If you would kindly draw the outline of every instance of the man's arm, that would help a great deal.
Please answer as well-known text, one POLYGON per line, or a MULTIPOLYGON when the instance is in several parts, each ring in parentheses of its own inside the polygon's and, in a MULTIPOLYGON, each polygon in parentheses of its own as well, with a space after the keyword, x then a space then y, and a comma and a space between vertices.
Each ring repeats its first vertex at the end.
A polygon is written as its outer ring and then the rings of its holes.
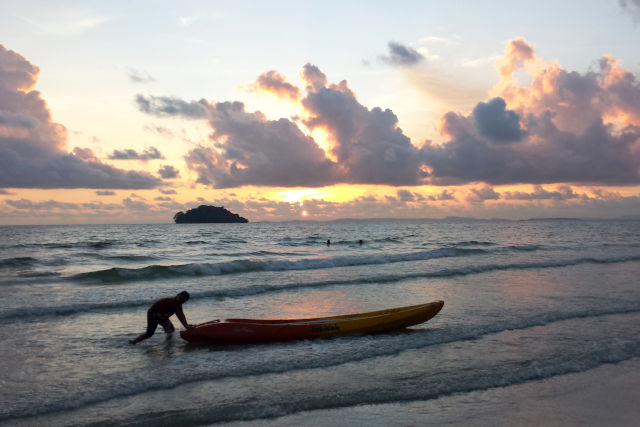
POLYGON ((186 329, 191 329, 193 326, 189 324, 188 323, 186 319, 185 315, 182 309, 182 305, 180 305, 176 311, 176 315, 180 321, 186 329))

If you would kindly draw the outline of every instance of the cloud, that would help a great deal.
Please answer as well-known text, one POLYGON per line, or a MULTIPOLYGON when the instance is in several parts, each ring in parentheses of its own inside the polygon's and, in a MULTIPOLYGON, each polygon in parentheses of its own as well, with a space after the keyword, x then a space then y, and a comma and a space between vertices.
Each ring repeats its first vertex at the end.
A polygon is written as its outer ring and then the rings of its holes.
POLYGON ((164 179, 173 179, 178 177, 179 175, 179 171, 172 166, 170 165, 164 165, 156 172, 164 179))
POLYGON ((281 74, 274 70, 272 70, 260 75, 255 82, 251 86, 252 91, 261 91, 277 95, 279 97, 296 101, 299 98, 300 94, 299 88, 285 80, 287 79, 281 74))
POLYGON ((388 43, 389 52, 388 55, 379 57, 386 63, 393 66, 412 66, 422 61, 424 57, 420 52, 408 46, 403 45, 397 42, 392 41, 388 43))
POLYGON ((187 166, 199 173, 198 182, 221 188, 249 185, 276 186, 321 186, 334 181, 334 177, 337 173, 336 167, 325 155, 312 138, 306 135, 292 122, 286 119, 267 120, 261 112, 248 113, 241 102, 225 102, 210 105, 209 123, 214 130, 212 137, 217 149, 207 146, 201 146, 189 151, 186 157, 187 166))
POLYGON ((135 83, 147 83, 154 82, 155 78, 145 71, 141 71, 134 68, 128 68, 128 76, 131 81, 135 83))
POLYGON ((489 186, 485 186, 480 188, 471 188, 467 198, 469 202, 476 204, 477 203, 481 204, 487 200, 498 200, 502 197, 495 190, 489 186))
POLYGON ((395 185, 415 185, 421 181, 420 153, 398 126, 398 119, 391 110, 377 108, 369 109, 359 103, 345 81, 331 85, 318 67, 307 63, 303 68, 301 75, 306 84, 306 94, 300 101, 306 112, 304 123, 307 129, 322 129, 328 133, 332 141, 331 153, 338 161, 332 161, 311 136, 305 134, 295 122, 287 119, 269 120, 260 112, 247 112, 241 102, 227 102, 209 103, 205 101, 188 102, 175 98, 137 96, 139 110, 150 114, 194 118, 205 116, 214 131, 211 136, 213 146, 202 145, 189 151, 186 157, 187 166, 198 173, 198 182, 220 188, 248 185, 269 186, 321 186, 339 183, 371 183, 395 185))
POLYGON ((523 136, 523 132, 520 127, 520 117, 516 112, 506 110, 506 102, 501 98, 495 98, 487 103, 481 102, 477 104, 472 113, 476 127, 481 135, 486 137, 496 142, 510 142, 519 141, 523 136))
POLYGON ((208 105, 207 101, 203 99, 199 101, 186 102, 180 99, 173 97, 161 97, 149 96, 145 97, 145 95, 137 94, 135 101, 140 111, 153 115, 161 117, 174 116, 180 116, 185 118, 198 119, 206 118, 208 114, 208 105))
POLYGON ((435 195, 430 195, 426 197, 427 200, 434 201, 445 201, 456 200, 453 194, 449 190, 445 189, 443 189, 439 194, 435 195))
POLYGON ((146 161, 156 159, 163 159, 165 158, 162 154, 157 148, 153 147, 149 147, 139 154, 135 149, 115 150, 108 157, 109 159, 114 160, 139 160, 146 161))
POLYGON ((95 192, 96 195, 101 196, 111 196, 116 194, 115 192, 108 190, 99 190, 95 192))
POLYGON ((65 127, 53 122, 49 111, 39 91, 32 90, 37 81, 39 69, 22 56, 0 45, 0 187, 13 188, 153 188, 162 181, 144 172, 122 170, 100 162, 89 149, 76 148, 73 153, 66 151, 67 140, 65 127))
POLYGON ((341 183, 356 184, 379 184, 399 186, 481 183, 492 185, 527 183, 533 184, 572 183, 595 185, 631 185, 640 183, 640 84, 632 73, 622 68, 614 58, 605 56, 596 63, 597 69, 582 73, 567 71, 555 62, 545 62, 536 57, 534 48, 523 39, 514 39, 507 43, 504 57, 495 63, 500 80, 493 89, 491 99, 477 103, 469 115, 449 111, 443 116, 441 130, 447 141, 437 144, 427 140, 419 150, 398 126, 398 119, 392 110, 375 107, 370 109, 360 103, 346 81, 331 83, 317 66, 307 63, 300 74, 306 86, 298 99, 305 113, 300 118, 269 120, 259 111, 249 113, 241 102, 184 101, 176 98, 138 96, 138 104, 141 111, 156 115, 206 119, 213 130, 210 144, 201 145, 189 151, 185 158, 188 167, 198 174, 197 182, 219 188, 237 187, 246 185, 291 187, 296 186, 316 187, 341 183), (522 69, 531 75, 531 83, 522 87, 514 76, 522 69), (317 131, 328 136, 321 146, 312 136, 317 131))
MULTIPOLYGON (((557 186, 555 191, 550 191, 546 190, 540 185, 535 185, 531 193, 522 192, 518 191, 514 192, 504 192, 504 200, 524 200, 528 201, 537 200, 568 200, 583 197, 574 192, 574 191, 570 186, 564 185, 557 186)), ((597 193, 600 199, 605 197, 604 193, 597 193)))
POLYGON ((162 194, 168 195, 173 194, 177 194, 177 192, 175 190, 171 189, 159 189, 158 191, 162 194))
POLYGON ((636 22, 640 22, 640 0, 619 0, 620 7, 631 15, 636 22))
POLYGON ((337 84, 331 84, 327 87, 320 87, 307 93, 306 97, 302 99, 302 104, 310 117, 304 123, 311 129, 319 128, 326 130, 333 142, 332 154, 337 158, 339 167, 343 173, 342 182, 399 185, 417 185, 421 177, 419 152, 398 126, 398 117, 389 109, 383 110, 377 107, 370 110, 358 102, 353 92, 349 88, 345 80, 337 84))
POLYGON ((74 209, 78 209, 80 205, 75 203, 60 202, 52 200, 41 202, 34 202, 23 198, 18 200, 5 200, 6 204, 16 209, 22 210, 35 211, 67 210, 74 209))
POLYGON ((479 102, 470 117, 449 111, 442 120, 442 132, 451 139, 442 145, 428 144, 422 148, 423 159, 428 166, 430 183, 443 185, 482 182, 494 185, 514 183, 574 183, 616 185, 640 184, 640 84, 633 74, 621 68, 612 57, 603 57, 597 64, 598 70, 582 74, 565 70, 554 62, 545 63, 537 58, 532 46, 521 38, 508 42, 505 56, 497 65, 500 81, 492 91, 496 97, 487 103, 479 102), (520 68, 524 68, 533 75, 530 86, 519 86, 513 75, 520 68))

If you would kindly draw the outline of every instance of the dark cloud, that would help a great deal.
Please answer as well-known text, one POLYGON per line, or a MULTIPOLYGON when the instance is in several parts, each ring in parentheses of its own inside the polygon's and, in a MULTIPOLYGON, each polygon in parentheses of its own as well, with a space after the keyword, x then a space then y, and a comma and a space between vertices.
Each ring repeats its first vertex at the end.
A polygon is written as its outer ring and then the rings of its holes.
POLYGON ((630 13, 636 22, 640 22, 640 0, 619 0, 619 4, 626 12, 630 13))
POLYGON ((496 146, 490 143, 477 132, 468 132, 458 124, 466 125, 471 120, 449 114, 445 119, 453 130, 453 139, 441 146, 429 145, 422 148, 424 159, 430 169, 430 181, 435 184, 444 184, 476 182, 486 182, 493 185, 515 183, 534 183, 538 184, 568 182, 615 184, 636 184, 640 182, 640 157, 634 148, 640 137, 640 128, 630 128, 622 132, 616 132, 613 125, 605 125, 600 121, 595 123, 582 134, 559 131, 550 120, 549 115, 532 119, 528 139, 517 144, 496 146))
POLYGON ((505 200, 524 200, 528 201, 541 200, 567 200, 579 198, 584 196, 579 195, 569 186, 563 185, 557 187, 555 191, 549 191, 545 189, 540 185, 535 185, 531 193, 517 191, 513 192, 505 192, 503 196, 505 200))
POLYGON ((502 197, 495 190, 489 186, 485 186, 480 188, 471 188, 468 198, 466 199, 472 203, 482 203, 487 200, 498 200, 502 197))
POLYGON ((177 194, 177 192, 175 190, 171 189, 159 189, 158 191, 162 194, 168 195, 173 194, 177 194))
POLYGON ((164 179, 173 179, 178 177, 179 175, 179 171, 172 166, 170 165, 164 165, 156 172, 164 179))
POLYGON ((520 117, 516 112, 507 110, 505 101, 501 98, 495 98, 486 103, 478 102, 472 113, 477 128, 480 134, 497 143, 519 141, 523 136, 523 132, 520 127, 520 117))
POLYGON ((0 188, 0 195, 10 195, 15 194, 7 191, 7 190, 0 188))
POLYGON ((52 200, 40 202, 34 202, 23 198, 18 200, 5 200, 6 204, 16 209, 22 210, 35 211, 67 210, 73 210, 78 209, 80 205, 73 203, 61 202, 52 200))
POLYGON ((451 192, 445 189, 438 194, 436 195, 431 195, 427 197, 427 200, 432 201, 444 201, 455 200, 455 198, 451 192))
POLYGON ((268 120, 260 112, 252 113, 245 112, 243 104, 238 102, 226 102, 210 105, 209 123, 215 131, 212 136, 217 148, 201 146, 190 151, 186 157, 187 165, 199 174, 199 182, 221 188, 248 185, 277 186, 321 186, 333 181, 334 176, 337 172, 335 165, 328 159, 312 138, 303 134, 296 124, 286 119, 281 119, 276 121, 268 120))
MULTIPOLYGON (((519 87, 513 73, 531 63, 540 64, 532 47, 523 38, 508 42, 505 57, 497 63, 500 81, 494 90, 498 95, 486 102, 479 102, 468 116, 449 111, 443 118, 442 132, 449 139, 441 144, 426 142, 421 149, 416 148, 398 125, 398 119, 391 109, 368 108, 360 103, 345 80, 332 85, 318 67, 307 62, 301 73, 307 92, 299 99, 306 113, 298 123, 289 119, 269 120, 260 112, 247 112, 241 102, 208 103, 204 101, 188 102, 173 98, 152 97, 138 104, 142 111, 169 116, 206 117, 213 131, 211 145, 201 145, 189 151, 185 159, 189 168, 197 172, 199 183, 224 188, 247 185, 270 186, 323 186, 341 183, 407 186, 426 184, 445 185, 483 182, 492 185, 527 183, 533 184, 568 183, 627 185, 640 183, 640 84, 632 73, 622 69, 612 57, 604 57, 598 64, 599 70, 580 73, 563 70, 556 62, 548 63, 533 75, 531 87, 519 87), (321 149, 317 142, 301 130, 299 122, 312 131, 319 129, 328 134, 328 153, 321 149)), ((439 200, 453 200, 451 193, 442 193, 439 200)))
POLYGON ((419 152, 398 126, 398 117, 389 109, 383 110, 377 107, 370 110, 358 102, 354 94, 348 87, 345 81, 309 92, 301 102, 310 116, 304 123, 311 128, 323 128, 330 134, 334 144, 332 150, 344 175, 336 178, 335 182, 381 184, 398 185, 414 185, 419 183, 421 178, 419 152))
POLYGON ((53 122, 49 111, 39 92, 31 89, 36 83, 39 69, 19 54, 0 45, 0 186, 11 188, 152 188, 158 185, 161 181, 147 173, 123 170, 100 162, 89 149, 76 148, 72 154, 66 151, 67 140, 65 127, 53 122))
POLYGON ((252 89, 258 91, 263 91, 275 94, 280 97, 287 98, 293 100, 297 100, 300 95, 300 91, 298 87, 286 81, 286 78, 275 70, 271 70, 259 76, 252 86, 252 89))
POLYGON ((108 190, 99 190, 94 193, 99 196, 111 196, 116 194, 115 192, 108 190))
POLYGON ((422 194, 416 192, 412 192, 408 190, 400 189, 402 190, 397 190, 397 199, 401 202, 405 203, 406 202, 420 202, 426 199, 425 198, 425 197, 421 195, 422 194))
POLYGON ((115 150, 108 157, 109 159, 114 160, 139 160, 146 161, 156 159, 163 159, 165 158, 162 154, 156 147, 150 147, 139 153, 135 149, 115 150))
POLYGON ((153 206, 141 200, 134 200, 131 198, 125 198, 123 201, 123 205, 127 210, 134 211, 146 211, 150 210, 154 207, 153 206))
POLYGON ((199 119, 207 118, 208 112, 208 105, 207 101, 203 99, 199 101, 186 102, 180 99, 172 97, 160 97, 150 96, 146 97, 143 95, 137 94, 135 101, 140 111, 153 115, 162 117, 169 116, 180 116, 184 118, 199 119))
POLYGON ((135 83, 149 83, 155 81, 155 77, 154 79, 148 72, 144 71, 140 71, 133 68, 129 68, 128 71, 128 76, 131 81, 135 83))
POLYGON ((413 48, 403 45, 397 42, 392 41, 388 43, 389 53, 385 56, 381 56, 381 59, 388 64, 394 66, 411 66, 415 65, 424 59, 424 56, 413 48))
POLYGON ((397 125, 399 121, 392 111, 375 108, 370 110, 359 103, 345 81, 328 85, 326 76, 315 66, 308 63, 302 69, 302 76, 307 85, 307 93, 301 102, 309 114, 305 124, 309 128, 322 128, 329 132, 335 143, 332 152, 339 161, 334 163, 310 136, 305 135, 295 123, 287 119, 269 120, 260 112, 246 112, 241 102, 208 103, 204 101, 188 102, 173 98, 138 96, 138 105, 142 112, 191 118, 205 115, 214 131, 211 137, 215 146, 201 146, 189 151, 186 157, 188 167, 197 172, 199 183, 222 188, 250 185, 273 186, 320 186, 341 183, 360 183, 402 185, 415 185, 421 181, 420 153, 397 125), (198 113, 192 114, 194 105, 198 113))
POLYGON ((450 112, 444 116, 442 130, 451 139, 442 145, 427 144, 422 148, 423 159, 428 166, 430 183, 439 184, 485 182, 493 185, 519 183, 545 184, 550 183, 574 183, 616 185, 633 185, 640 182, 640 83, 632 73, 621 68, 618 61, 607 55, 597 63, 598 70, 584 73, 570 72, 562 68, 555 62, 549 62, 532 74, 532 81, 529 87, 520 87, 514 79, 513 74, 530 62, 542 63, 535 56, 532 46, 521 38, 508 42, 505 58, 498 62, 501 80, 494 91, 502 95, 486 103, 479 103, 470 117, 450 112))

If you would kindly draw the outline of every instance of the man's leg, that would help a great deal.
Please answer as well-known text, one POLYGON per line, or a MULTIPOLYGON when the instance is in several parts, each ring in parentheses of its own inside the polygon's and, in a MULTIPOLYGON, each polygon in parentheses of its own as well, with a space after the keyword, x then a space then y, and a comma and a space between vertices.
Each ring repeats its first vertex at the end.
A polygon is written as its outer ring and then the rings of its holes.
POLYGON ((141 341, 145 339, 150 338, 154 334, 159 322, 158 318, 152 314, 147 313, 147 328, 146 332, 140 335, 136 338, 132 340, 128 340, 130 344, 136 344, 141 341))
POLYGON ((171 340, 172 336, 172 334, 175 330, 175 328, 169 318, 165 318, 167 319, 161 319, 159 323, 163 328, 166 335, 166 340, 171 340))

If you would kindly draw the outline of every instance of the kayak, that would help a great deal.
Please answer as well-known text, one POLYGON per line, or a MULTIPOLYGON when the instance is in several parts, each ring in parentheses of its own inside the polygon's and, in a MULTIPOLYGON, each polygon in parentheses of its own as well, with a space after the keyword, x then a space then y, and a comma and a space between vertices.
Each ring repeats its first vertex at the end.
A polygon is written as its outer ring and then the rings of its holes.
POLYGON ((435 301, 430 303, 356 314, 351 314, 319 318, 266 320, 248 319, 232 319, 216 320, 200 324, 192 328, 180 332, 181 337, 188 342, 201 343, 255 343, 318 338, 358 334, 380 333, 403 328, 425 322, 435 316, 443 307, 444 301, 435 301))

